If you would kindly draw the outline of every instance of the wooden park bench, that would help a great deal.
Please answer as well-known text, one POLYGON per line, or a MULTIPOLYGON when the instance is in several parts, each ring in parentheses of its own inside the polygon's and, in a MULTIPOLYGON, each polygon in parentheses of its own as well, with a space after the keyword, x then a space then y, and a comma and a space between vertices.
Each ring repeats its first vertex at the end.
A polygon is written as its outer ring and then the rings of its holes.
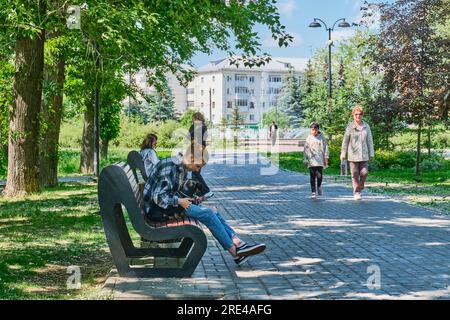
POLYGON ((143 196, 136 178, 136 172, 128 164, 118 163, 104 168, 100 174, 98 186, 98 195, 101 215, 108 244, 119 275, 123 277, 190 277, 195 270, 207 247, 207 239, 198 221, 188 218, 179 218, 163 222, 156 222, 148 220, 143 210, 143 196), (148 248, 136 247, 132 241, 126 223, 123 208, 125 208, 132 226, 141 237, 150 241, 164 241, 176 239, 182 239, 178 248, 148 248), (182 267, 151 267, 131 265, 129 260, 148 257, 185 258, 182 267))

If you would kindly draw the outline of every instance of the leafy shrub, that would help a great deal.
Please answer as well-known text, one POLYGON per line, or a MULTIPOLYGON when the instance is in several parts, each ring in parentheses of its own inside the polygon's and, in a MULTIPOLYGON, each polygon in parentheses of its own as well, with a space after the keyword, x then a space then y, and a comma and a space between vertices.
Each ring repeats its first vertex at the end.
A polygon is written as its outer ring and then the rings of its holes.
POLYGON ((415 152, 406 152, 386 150, 375 150, 375 156, 374 161, 379 169, 389 169, 393 167, 410 168, 414 166, 415 162, 415 152))
POLYGON ((58 153, 58 175, 65 175, 79 172, 80 164, 80 150, 78 149, 60 149, 58 153))
MULTIPOLYGON (((146 125, 129 119, 125 117, 122 118, 121 130, 118 138, 114 140, 113 145, 131 149, 139 149, 142 142, 145 136, 150 133, 155 133, 158 137, 158 146, 162 148, 174 148, 184 137, 180 137, 179 129, 182 127, 180 123, 173 120, 169 120, 165 123, 161 122, 155 122, 146 125)), ((183 132, 187 133, 186 128, 183 132)))
POLYGON ((132 149, 139 149, 142 142, 146 134, 151 133, 150 127, 149 125, 145 125, 136 121, 131 120, 126 117, 121 117, 121 129, 118 138, 113 141, 113 145, 132 149))
POLYGON ((341 147, 336 144, 332 144, 334 145, 329 146, 329 167, 338 169, 339 167, 340 169, 340 155, 341 147))
POLYGON ((440 170, 444 169, 445 165, 445 161, 442 155, 435 153, 433 153, 430 155, 427 154, 422 156, 421 163, 421 169, 424 171, 433 171, 440 170))

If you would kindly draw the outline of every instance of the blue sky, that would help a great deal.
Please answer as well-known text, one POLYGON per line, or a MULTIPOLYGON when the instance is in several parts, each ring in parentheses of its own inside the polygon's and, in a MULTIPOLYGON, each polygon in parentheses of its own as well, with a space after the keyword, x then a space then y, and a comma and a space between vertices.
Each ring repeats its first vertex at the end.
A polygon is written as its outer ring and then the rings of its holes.
MULTIPOLYGON (((266 52, 274 56, 280 57, 309 58, 316 49, 325 46, 328 39, 328 34, 324 28, 309 28, 308 25, 315 17, 324 20, 330 27, 337 19, 346 18, 348 22, 358 22, 360 19, 360 8, 365 0, 279 0, 277 4, 281 17, 281 21, 286 27, 287 32, 294 36, 294 41, 288 48, 279 48, 271 38, 268 30, 260 26, 256 29, 260 35, 262 46, 262 52, 266 52)), ((194 57, 193 61, 195 66, 201 66, 206 64, 213 60, 227 56, 224 52, 216 51, 210 56, 203 54, 199 54, 194 57)), ((336 27, 333 33, 333 40, 337 43, 340 39, 344 39, 350 36, 354 32, 354 28, 340 28, 336 27)), ((383 2, 378 0, 372 0, 371 3, 378 3, 383 2)))

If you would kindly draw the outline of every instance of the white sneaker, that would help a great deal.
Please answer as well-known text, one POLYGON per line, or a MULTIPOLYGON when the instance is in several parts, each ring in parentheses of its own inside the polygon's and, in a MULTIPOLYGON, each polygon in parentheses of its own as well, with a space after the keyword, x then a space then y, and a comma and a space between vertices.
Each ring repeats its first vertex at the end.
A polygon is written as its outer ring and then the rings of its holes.
POLYGON ((316 194, 314 191, 311 196, 312 199, 316 199, 316 194))
POLYGON ((362 198, 360 193, 358 192, 354 194, 354 199, 357 200, 361 200, 362 198))

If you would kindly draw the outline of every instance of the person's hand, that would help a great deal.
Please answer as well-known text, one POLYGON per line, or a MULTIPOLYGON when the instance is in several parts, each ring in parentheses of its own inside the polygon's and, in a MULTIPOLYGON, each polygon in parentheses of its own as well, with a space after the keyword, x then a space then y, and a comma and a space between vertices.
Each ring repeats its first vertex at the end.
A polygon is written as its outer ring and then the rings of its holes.
POLYGON ((345 160, 345 156, 343 155, 341 155, 340 158, 341 161, 344 161, 345 160))
POLYGON ((308 166, 308 162, 304 161, 306 162, 303 162, 305 168, 309 167, 308 166))
POLYGON ((328 168, 328 159, 325 159, 324 163, 326 168, 327 166, 328 168))
POLYGON ((192 199, 188 198, 179 198, 178 201, 178 205, 179 205, 185 209, 186 211, 191 203, 192 199))

